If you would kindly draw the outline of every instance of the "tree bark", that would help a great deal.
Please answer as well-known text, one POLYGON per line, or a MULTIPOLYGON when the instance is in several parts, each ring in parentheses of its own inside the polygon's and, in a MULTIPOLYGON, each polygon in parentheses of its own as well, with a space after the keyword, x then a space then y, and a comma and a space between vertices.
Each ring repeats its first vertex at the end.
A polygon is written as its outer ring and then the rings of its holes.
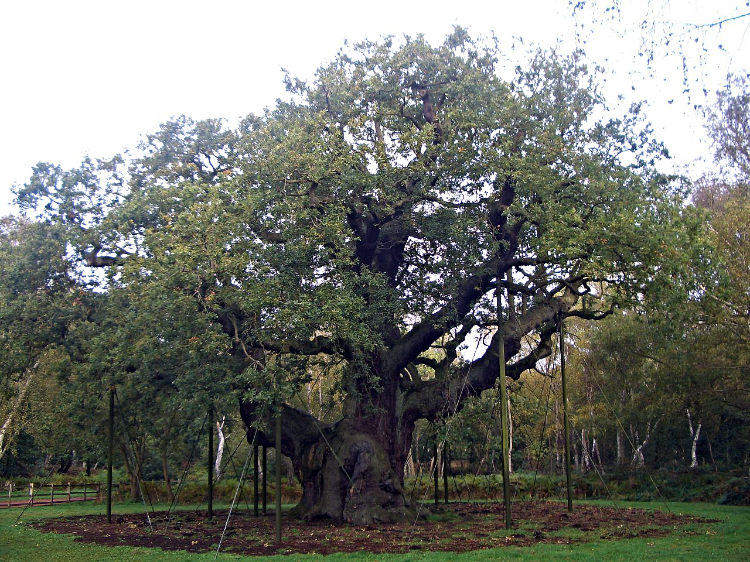
MULTIPOLYGON (((294 469, 303 486, 303 497, 291 514, 308 519, 326 518, 358 524, 401 521, 411 514, 402 487, 404 467, 408 451, 402 454, 403 441, 389 439, 378 429, 388 424, 383 414, 344 419, 334 424, 322 424, 304 412, 284 406, 282 417, 282 453, 291 459, 294 469)), ((249 406, 243 403, 243 417, 247 419, 249 406)), ((269 434, 259 434, 262 443, 268 441, 269 434)))
POLYGON ((592 454, 593 458, 592 459, 594 462, 598 462, 599 466, 600 473, 604 475, 605 471, 604 466, 601 459, 600 452, 597 440, 595 437, 592 440, 592 454))
POLYGON ((621 429, 618 427, 616 431, 616 464, 620 465, 624 464, 625 460, 624 445, 624 435, 621 429))
POLYGON ((223 432, 223 428, 225 420, 223 416, 221 422, 216 421, 216 428, 218 437, 218 441, 216 454, 214 466, 215 480, 218 481, 221 475, 221 465, 223 456, 223 452, 225 444, 225 437, 223 432))
POLYGON ((169 474, 168 465, 168 457, 162 454, 161 459, 162 471, 169 500, 171 503, 174 499, 174 493, 171 484, 171 479, 169 474))
POLYGON ((585 429, 581 429, 581 435, 582 467, 582 472, 588 472, 591 468, 591 454, 589 449, 588 438, 585 429))
POLYGON ((691 461, 690 468, 694 468, 698 466, 697 455, 696 453, 697 449, 697 443, 699 439, 701 430, 702 422, 699 420, 696 428, 693 427, 690 411, 689 409, 686 409, 690 433, 691 441, 691 461))
POLYGON ((129 461, 128 450, 124 442, 118 440, 118 444, 122 452, 125 466, 129 478, 130 486, 130 498, 137 501, 141 492, 139 486, 141 476, 139 471, 143 465, 146 447, 143 440, 136 442, 133 451, 134 457, 133 464, 129 461))
POLYGON ((404 471, 404 478, 414 477, 416 474, 415 465, 413 457, 413 449, 411 449, 407 458, 404 471))
POLYGON ((128 456, 127 449, 122 442, 118 442, 123 456, 123 459, 127 475, 128 475, 130 487, 130 496, 132 500, 137 500, 139 492, 137 480, 135 472, 129 460, 128 456))
POLYGON ((289 457, 284 456, 282 459, 286 470, 286 479, 288 487, 294 485, 294 477, 295 473, 292 461, 289 457))
POLYGON ((510 473, 514 472, 513 471, 512 459, 513 443, 513 422, 510 397, 507 401, 508 425, 509 434, 508 441, 508 468, 510 473))
POLYGON ((169 457, 171 442, 171 431, 174 426, 174 421, 178 411, 175 411, 169 420, 165 427, 159 449, 159 453, 164 481, 170 502, 174 500, 174 493, 171 484, 171 480, 169 472, 169 457))
POLYGON ((631 431, 633 435, 633 442, 638 444, 634 452, 632 460, 632 464, 638 466, 643 466, 645 463, 644 450, 650 440, 653 431, 655 431, 661 420, 657 419, 655 423, 648 421, 646 429, 646 435, 642 442, 640 441, 638 432, 636 429, 634 432, 631 426, 631 431))

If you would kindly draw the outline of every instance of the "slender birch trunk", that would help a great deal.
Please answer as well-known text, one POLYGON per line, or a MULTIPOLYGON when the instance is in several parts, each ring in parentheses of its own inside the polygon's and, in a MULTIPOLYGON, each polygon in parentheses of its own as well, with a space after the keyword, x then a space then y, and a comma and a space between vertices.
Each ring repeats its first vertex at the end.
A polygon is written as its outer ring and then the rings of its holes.
POLYGON ((218 441, 214 467, 215 476, 215 480, 218 481, 221 476, 221 466, 223 454, 225 443, 225 436, 223 430, 225 422, 225 416, 223 416, 221 422, 216 421, 216 426, 218 437, 218 441))
POLYGON ((697 443, 699 439, 701 430, 702 422, 699 420, 696 428, 693 427, 690 410, 686 409, 687 416, 691 440, 691 461, 690 468, 694 468, 698 466, 697 456, 696 451, 697 447, 697 443))
POLYGON ((508 454, 509 472, 512 473, 513 471, 512 463, 513 439, 513 424, 510 397, 507 401, 508 423, 508 431, 509 435, 508 448, 508 454))
POLYGON ((645 463, 644 450, 648 443, 653 432, 659 424, 660 420, 657 420, 654 424, 650 420, 647 425, 645 439, 640 442, 638 431, 633 432, 631 427, 631 432, 634 438, 632 442, 638 444, 634 453, 631 463, 637 466, 643 466, 645 463))
POLYGON ((415 465, 413 457, 413 449, 410 449, 405 465, 404 475, 405 479, 416 475, 415 465))
POLYGON ((601 474, 605 474, 605 470, 601 458, 600 453, 600 449, 596 438, 593 438, 592 443, 592 453, 593 457, 591 461, 598 462, 601 474))
POLYGON ((582 472, 586 472, 590 471, 591 467, 591 455, 589 447, 587 433, 585 429, 581 429, 581 452, 582 472))

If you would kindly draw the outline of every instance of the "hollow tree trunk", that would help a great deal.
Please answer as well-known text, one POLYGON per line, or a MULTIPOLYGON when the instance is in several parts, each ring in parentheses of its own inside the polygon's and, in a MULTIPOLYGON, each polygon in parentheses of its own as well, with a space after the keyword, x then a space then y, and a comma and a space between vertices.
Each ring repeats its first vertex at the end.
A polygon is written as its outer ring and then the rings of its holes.
MULTIPOLYGON (((292 515, 307 519, 326 518, 358 524, 401 521, 409 518, 412 513, 403 492, 403 474, 412 432, 406 443, 388 439, 381 429, 388 423, 383 413, 344 419, 334 424, 322 425, 304 412, 284 406, 282 418, 282 453, 291 459, 296 473, 303 486, 302 501, 292 510, 292 515)), ((242 412, 245 419, 251 414, 252 406, 243 403, 242 412)), ((274 445, 265 433, 260 441, 274 445)))
MULTIPOLYGON (((282 407, 282 453, 291 459, 296 474, 303 486, 303 497, 291 514, 308 519, 327 518, 357 524, 367 524, 408 520, 413 512, 404 494, 403 482, 404 468, 410 450, 415 418, 405 415, 404 396, 397 378, 380 377, 394 382, 382 385, 377 392, 371 392, 369 401, 344 404, 345 418, 332 424, 323 423, 307 412, 287 406, 282 407)), ((255 418, 255 409, 252 403, 242 403, 241 414, 248 426, 255 418)), ((259 444, 274 445, 271 431, 265 431, 258 434, 259 444)), ((264 420, 264 427, 272 427, 271 420, 264 420)))

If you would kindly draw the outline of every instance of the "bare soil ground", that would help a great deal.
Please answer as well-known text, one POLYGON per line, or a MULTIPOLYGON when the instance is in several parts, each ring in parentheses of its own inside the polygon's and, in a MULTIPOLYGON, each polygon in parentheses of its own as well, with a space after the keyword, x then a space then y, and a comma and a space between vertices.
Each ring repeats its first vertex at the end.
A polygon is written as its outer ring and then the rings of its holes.
MULTIPOLYGON (((527 546, 543 543, 571 544, 601 539, 614 540, 637 537, 662 537, 674 532, 694 532, 695 524, 710 523, 710 520, 653 510, 576 505, 572 513, 568 513, 565 504, 558 502, 525 502, 513 503, 513 531, 504 530, 504 505, 496 503, 456 503, 438 507, 429 506, 430 515, 413 523, 367 527, 337 524, 326 520, 308 522, 283 518, 282 545, 275 544, 275 520, 272 512, 257 518, 246 512, 233 513, 221 546, 222 552, 252 555, 307 553, 328 554, 342 552, 402 553, 415 550, 460 552, 504 546, 527 546)), ((216 512, 212 521, 207 520, 205 512, 179 511, 168 516, 165 511, 150 515, 151 527, 144 515, 113 515, 111 524, 107 524, 104 516, 84 516, 42 520, 31 524, 42 531, 77 535, 76 540, 106 545, 151 547, 192 552, 216 551, 227 517, 227 511, 216 512)))

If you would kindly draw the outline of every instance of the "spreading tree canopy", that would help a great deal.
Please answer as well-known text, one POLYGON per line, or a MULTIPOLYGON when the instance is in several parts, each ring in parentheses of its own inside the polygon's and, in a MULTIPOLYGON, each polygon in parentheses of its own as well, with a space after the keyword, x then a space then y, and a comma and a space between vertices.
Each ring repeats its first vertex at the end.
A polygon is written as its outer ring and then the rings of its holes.
POLYGON ((608 314, 617 303, 639 302, 652 284, 669 285, 679 273, 678 249, 690 243, 693 228, 685 218, 671 180, 655 171, 653 164, 667 154, 653 139, 637 105, 621 118, 610 118, 580 54, 536 53, 508 82, 497 75, 498 48, 457 29, 440 47, 429 46, 422 37, 362 43, 342 51, 309 82, 286 77, 288 99, 226 131, 220 122, 177 118, 143 141, 139 158, 85 163, 72 172, 41 163, 17 198, 22 205, 44 210, 49 220, 66 226, 83 265, 107 268, 107 290, 136 291, 140 305, 151 302, 153 337, 183 361, 196 392, 238 392, 244 421, 259 430, 258 441, 271 444, 270 418, 282 415, 282 450, 292 461, 305 491, 297 512, 307 517, 326 516, 360 523, 398 519, 409 513, 403 493, 403 470, 416 420, 442 420, 459 410, 467 398, 495 386, 498 375, 498 334, 502 332, 509 377, 515 378, 549 353, 558 321, 571 316, 595 320, 608 314), (292 406, 300 389, 314 373, 335 374, 339 416, 331 422, 292 406), (202 376, 196 358, 202 355, 212 375, 202 376), (497 287, 503 294, 500 314, 494 305, 497 287))

